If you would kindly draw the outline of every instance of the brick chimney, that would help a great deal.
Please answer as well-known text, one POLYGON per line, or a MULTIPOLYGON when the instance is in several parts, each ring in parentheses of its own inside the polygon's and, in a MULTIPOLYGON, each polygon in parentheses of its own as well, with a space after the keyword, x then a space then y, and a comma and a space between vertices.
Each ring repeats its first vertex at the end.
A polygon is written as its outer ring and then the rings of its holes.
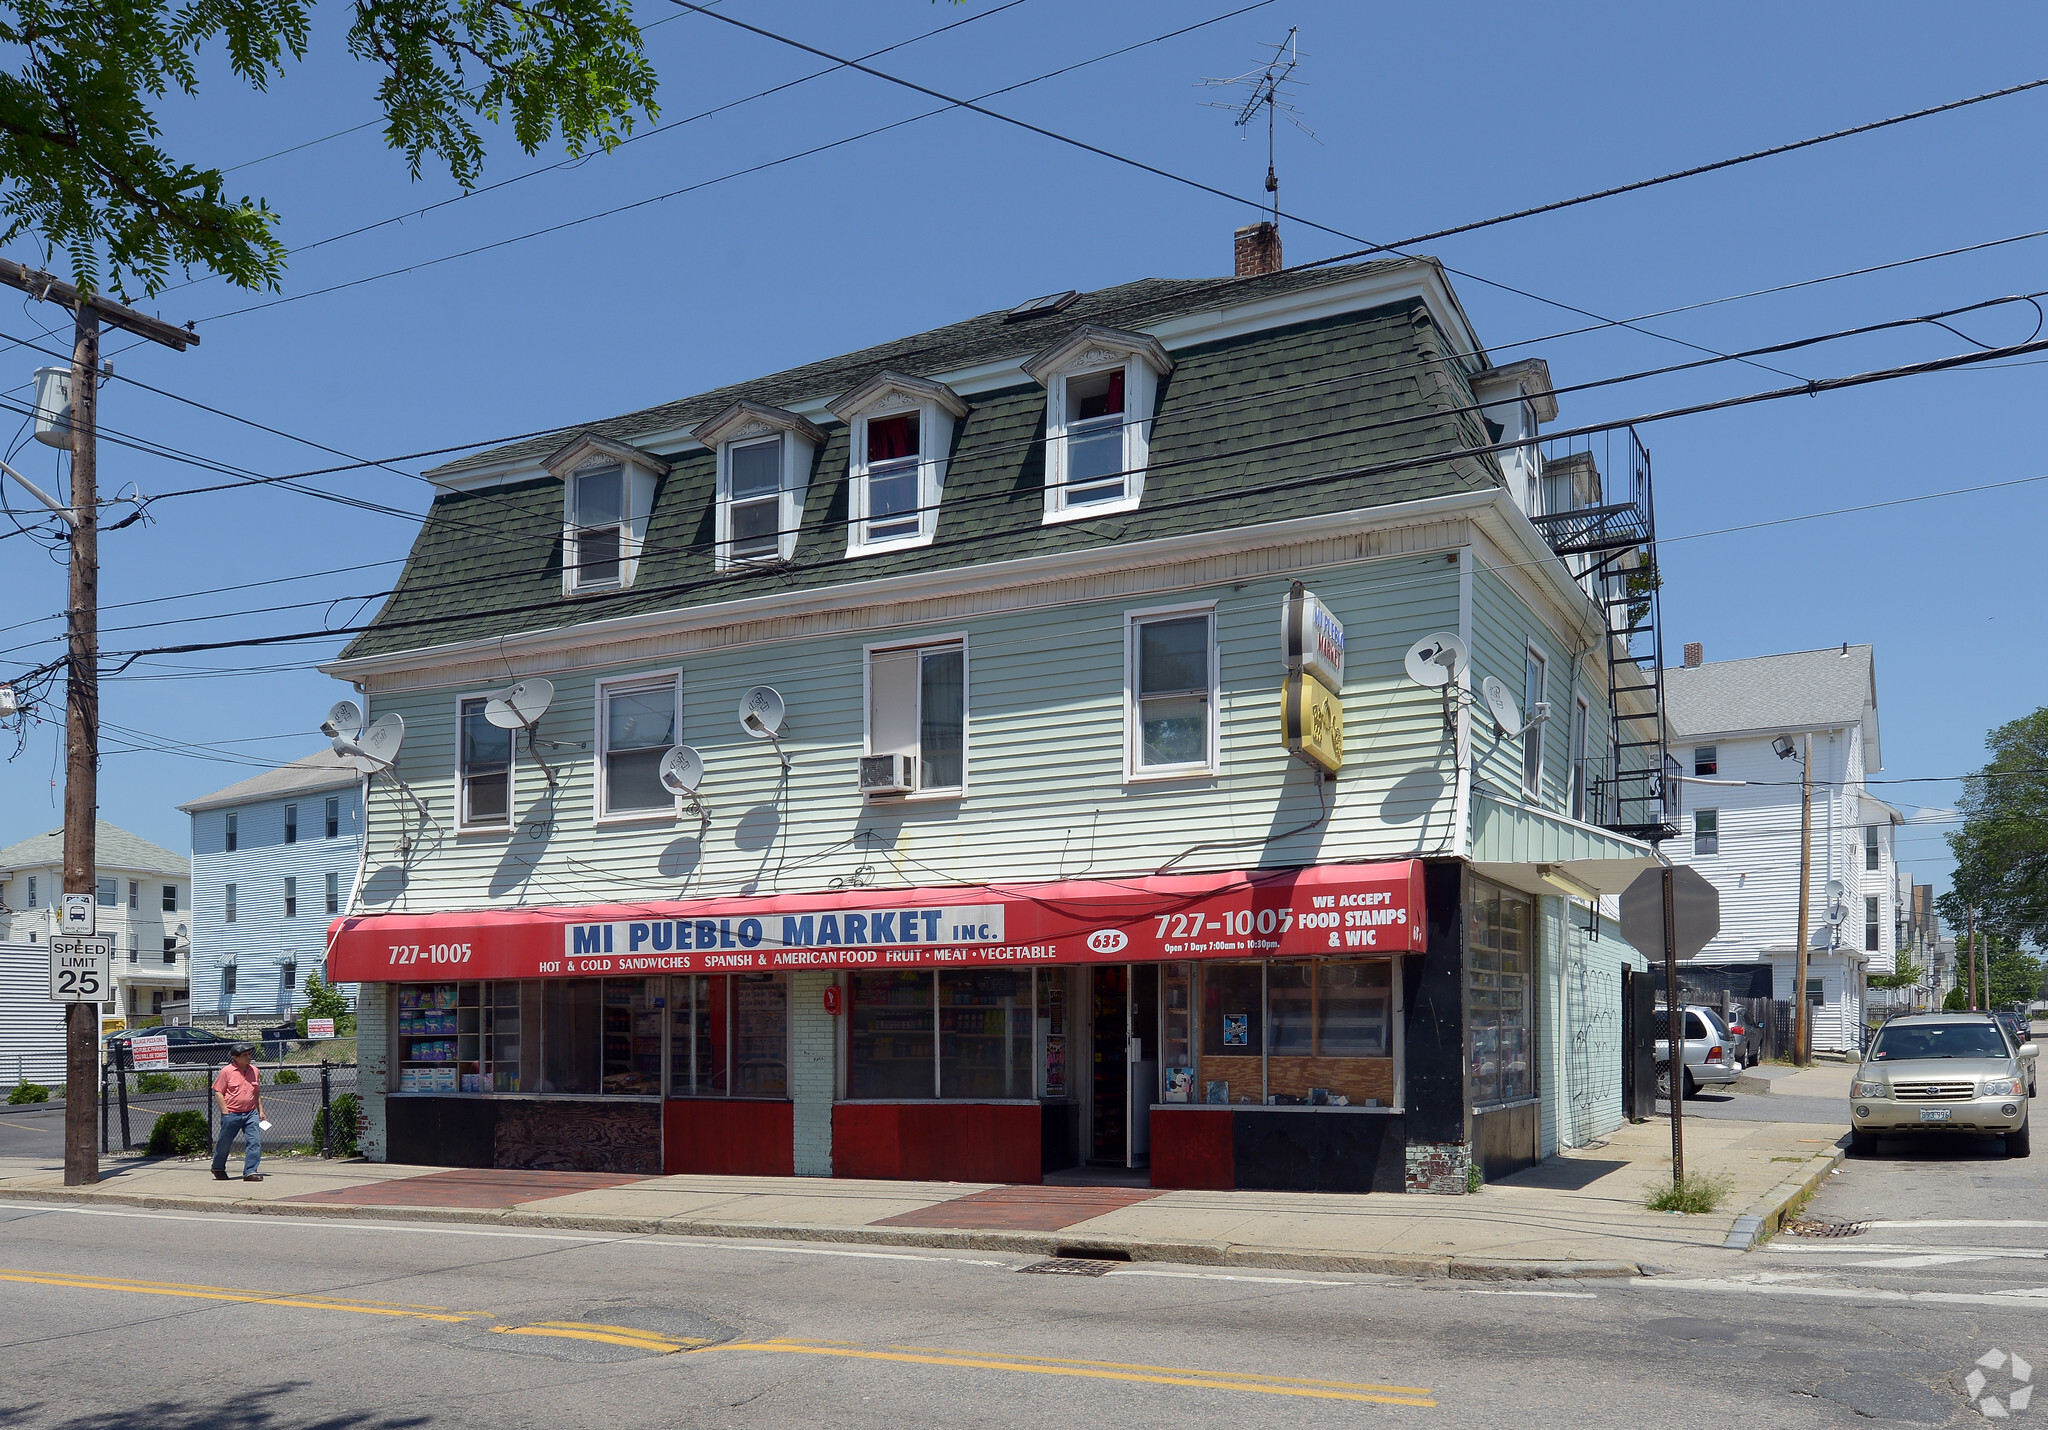
POLYGON ((1689 668, 1695 668, 1703 665, 1703 644, 1699 642, 1689 642, 1684 645, 1683 655, 1684 667, 1689 668))
POLYGON ((1282 268, 1281 241, 1276 224, 1269 220, 1238 228, 1235 232, 1235 276, 1253 276, 1274 273, 1282 268))

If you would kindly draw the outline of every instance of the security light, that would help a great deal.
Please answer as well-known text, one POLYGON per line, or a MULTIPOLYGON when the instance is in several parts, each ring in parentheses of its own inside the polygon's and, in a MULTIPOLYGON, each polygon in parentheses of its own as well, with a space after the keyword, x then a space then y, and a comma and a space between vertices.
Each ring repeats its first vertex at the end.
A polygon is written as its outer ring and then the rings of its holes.
POLYGON ((1783 759, 1793 758, 1797 752, 1797 747, 1791 736, 1781 735, 1773 740, 1772 747, 1778 758, 1783 759))

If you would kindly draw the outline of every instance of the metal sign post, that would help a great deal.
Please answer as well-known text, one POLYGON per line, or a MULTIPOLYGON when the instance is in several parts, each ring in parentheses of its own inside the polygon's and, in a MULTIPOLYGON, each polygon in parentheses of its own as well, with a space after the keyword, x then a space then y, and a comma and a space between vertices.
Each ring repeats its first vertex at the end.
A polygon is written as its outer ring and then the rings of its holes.
POLYGON ((1621 897, 1621 927, 1624 938, 1638 950, 1662 949, 1666 970, 1667 1058, 1669 1069, 1674 1186, 1683 1178, 1682 1106, 1685 1080, 1685 1016, 1679 997, 1677 963, 1698 954, 1720 931, 1719 893, 1713 885, 1688 866, 1674 866, 1658 855, 1663 868, 1645 871, 1635 879, 1621 897))

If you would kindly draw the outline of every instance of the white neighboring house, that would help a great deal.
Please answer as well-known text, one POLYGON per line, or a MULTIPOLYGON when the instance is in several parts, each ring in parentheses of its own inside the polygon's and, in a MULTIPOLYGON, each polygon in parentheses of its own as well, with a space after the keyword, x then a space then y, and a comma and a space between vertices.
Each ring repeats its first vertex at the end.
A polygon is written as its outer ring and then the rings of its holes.
POLYGON ((1671 750, 1683 773, 1683 828, 1664 848, 1670 857, 1698 869, 1721 892, 1722 931, 1697 958, 1696 963, 1770 965, 1775 999, 1793 998, 1798 915, 1802 772, 1799 753, 1811 739, 1812 801, 1807 995, 1816 1051, 1854 1052, 1860 1045, 1868 975, 1893 971, 1896 936, 1895 831, 1902 813, 1868 793, 1864 780, 1882 767, 1872 646, 1847 644, 1820 650, 1704 664, 1698 645, 1687 645, 1685 666, 1664 671, 1671 750), (1789 737, 1794 755, 1782 759, 1773 744, 1789 737))
MULTIPOLYGON (((115 937, 114 1002, 101 1008, 109 1016, 161 1015, 166 1004, 183 1004, 187 997, 190 949, 191 868, 189 859, 102 820, 96 823, 96 931, 115 937)), ((41 945, 55 932, 63 879, 63 831, 60 827, 0 850, 0 942, 41 945)))

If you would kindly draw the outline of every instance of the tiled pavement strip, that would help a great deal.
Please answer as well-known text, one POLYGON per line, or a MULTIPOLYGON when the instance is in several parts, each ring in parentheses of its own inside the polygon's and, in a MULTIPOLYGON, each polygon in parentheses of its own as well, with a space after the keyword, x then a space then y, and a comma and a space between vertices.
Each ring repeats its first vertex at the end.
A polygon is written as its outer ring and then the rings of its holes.
MULTIPOLYGON (((1729 1179, 1730 1193, 1718 1213, 1691 1217, 1647 1212, 1640 1203, 1644 1189, 1669 1177, 1669 1129, 1663 1120, 1620 1128, 1604 1141, 1465 1196, 1192 1191, 710 1176, 624 1177, 558 1172, 468 1171, 290 1158, 266 1159, 264 1183, 214 1182, 204 1161, 112 1159, 94 1188, 64 1188, 60 1166, 40 1158, 0 1158, 0 1198, 313 1216, 460 1221, 614 1232, 992 1250, 1040 1255, 1075 1246, 1152 1261, 1485 1278, 1632 1274, 1638 1269, 1702 1270, 1731 1265, 1730 1232, 1754 1218, 1735 1240, 1742 1246, 1839 1160, 1840 1126, 1696 1119, 1685 1125, 1689 1168, 1729 1179)), ((1847 1073, 1801 1074, 1830 1088, 1847 1073)))

